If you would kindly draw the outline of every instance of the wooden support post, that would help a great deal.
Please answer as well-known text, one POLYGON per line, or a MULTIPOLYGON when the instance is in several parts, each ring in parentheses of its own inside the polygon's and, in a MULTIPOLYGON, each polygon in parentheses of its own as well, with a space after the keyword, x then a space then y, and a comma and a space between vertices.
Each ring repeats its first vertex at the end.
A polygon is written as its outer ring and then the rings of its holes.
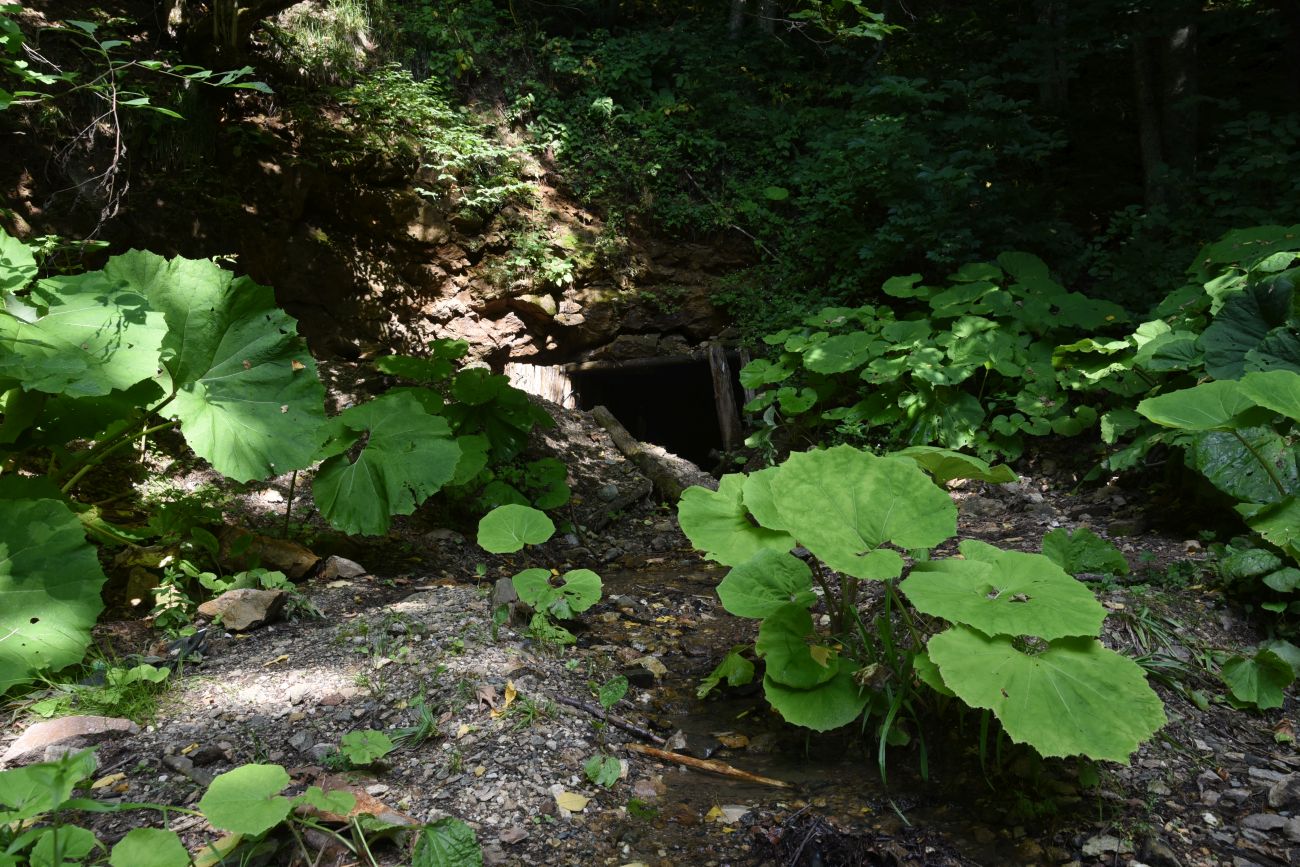
POLYGON ((708 354, 715 398, 716 411, 724 449, 729 452, 738 449, 742 442, 741 431, 741 421, 735 401, 730 368, 725 351, 719 342, 710 343, 708 354))

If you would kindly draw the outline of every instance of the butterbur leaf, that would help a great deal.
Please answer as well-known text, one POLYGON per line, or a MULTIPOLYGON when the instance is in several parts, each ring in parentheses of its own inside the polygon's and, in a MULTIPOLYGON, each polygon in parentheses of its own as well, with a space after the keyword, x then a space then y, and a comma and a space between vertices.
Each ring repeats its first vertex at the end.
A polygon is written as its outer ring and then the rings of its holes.
POLYGON ((777 390, 777 396, 782 412, 788 415, 798 415, 810 409, 817 402, 817 394, 813 389, 809 388, 796 389, 792 387, 783 387, 777 390))
POLYGON ((42 762, 10 769, 0 774, 0 805, 9 809, 0 812, 0 818, 5 822, 20 822, 55 810, 69 800, 75 787, 95 772, 96 762, 93 750, 84 750, 76 753, 66 754, 53 762, 42 762))
POLYGON ((1090 573, 1125 575, 1129 573, 1129 566, 1124 556, 1114 545, 1098 536, 1086 527, 1072 532, 1059 528, 1044 535, 1041 547, 1042 553, 1071 575, 1090 573))
POLYGON ((950 697, 956 696, 954 692, 946 685, 937 666, 931 659, 927 651, 922 650, 913 656, 913 669, 920 681, 942 695, 950 697))
POLYGON ((619 675, 612 678, 600 687, 598 694, 598 700, 602 708, 610 709, 626 696, 629 688, 629 681, 625 676, 619 675))
POLYGON ((942 560, 917 563, 901 587, 914 606, 924 613, 974 627, 987 635, 1032 636, 1050 640, 1066 636, 1097 636, 1106 613, 1090 591, 1043 555, 994 549, 977 560, 970 539, 960 547, 967 560, 942 560))
MULTIPOLYGON (((551 613, 559 619, 569 619, 586 610, 599 601, 602 590, 602 583, 598 574, 588 569, 575 569, 561 575, 559 586, 549 588, 555 598, 548 606, 551 613)), ((539 605, 548 605, 545 601, 539 600, 539 605)))
MULTIPOLYGON (((780 683, 769 676, 764 678, 765 697, 787 722, 817 731, 829 731, 851 723, 861 715, 870 698, 856 683, 850 671, 841 670, 828 680, 813 689, 796 689, 780 683)), ((836 663, 842 665, 844 661, 840 660, 836 663)))
POLYGON ((311 786, 292 801, 294 807, 309 807, 317 811, 340 817, 347 817, 356 806, 357 798, 353 793, 344 789, 338 789, 326 792, 317 786, 311 786))
POLYGON ((464 435, 456 438, 460 453, 453 477, 448 484, 454 486, 465 485, 477 477, 487 464, 490 445, 486 437, 479 435, 464 435))
POLYGON ((291 782, 288 774, 280 765, 248 764, 217 776, 210 785, 198 805, 211 825, 219 829, 241 834, 259 835, 283 821, 288 816, 291 806, 289 799, 278 794, 291 782))
POLYGON ((102 274, 141 294, 166 317, 167 331, 162 344, 164 387, 177 393, 167 410, 180 420, 182 433, 190 447, 222 474, 241 482, 308 467, 314 460, 324 419, 324 390, 305 342, 296 334, 296 321, 277 307, 272 290, 245 277, 238 277, 207 260, 166 259, 134 249, 107 262, 102 274))
POLYGON ((1265 575, 1262 580, 1264 584, 1275 591, 1285 593, 1295 591, 1300 585, 1300 570, 1293 567, 1286 567, 1265 575))
POLYGON ((477 539, 479 546, 492 553, 511 553, 519 551, 527 544, 542 544, 551 538, 555 531, 555 526, 549 517, 539 510, 528 506, 511 504, 495 508, 481 519, 478 526, 477 539))
POLYGON ((792 454, 771 483, 784 525, 794 537, 832 568, 855 577, 881 580, 898 576, 903 562, 892 552, 875 552, 878 547, 888 542, 903 548, 931 548, 955 534, 957 513, 953 502, 911 460, 896 457, 880 458, 846 445, 825 450, 792 454))
POLYGON ((0 615, 0 694, 45 670, 56 670, 80 661, 90 641, 90 631, 103 607, 99 591, 105 580, 94 548, 87 542, 81 520, 62 502, 49 499, 0 499, 0 598, 4 599, 0 615))
POLYGON ((416 845, 412 860, 412 867, 482 867, 483 858, 474 830, 463 821, 448 817, 428 825, 423 831, 416 845))
POLYGON ((774 363, 764 359, 756 359, 745 365, 739 372, 738 376, 743 387, 749 389, 756 389, 769 384, 778 383, 786 379, 792 374, 791 370, 778 363, 774 363))
POLYGON ((1045 757, 1083 756, 1126 763, 1130 754, 1166 722, 1162 702, 1146 682, 1144 672, 1135 662, 1102 646, 1096 639, 1084 637, 1059 638, 1042 651, 1032 654, 1019 650, 1009 636, 989 637, 969 627, 956 626, 930 639, 927 652, 940 670, 944 681, 968 706, 991 709, 1013 741, 1028 744, 1045 757))
POLYGON ((340 741, 340 751, 352 764, 363 766, 372 764, 382 758, 394 749, 394 743, 385 733, 375 730, 349 731, 340 741))
POLYGON ((1198 471, 1220 490, 1241 501, 1259 503, 1279 502, 1289 492, 1300 490, 1300 475, 1297 471, 1297 456, 1294 448, 1271 427, 1263 426, 1228 432, 1211 431, 1195 435, 1184 450, 1184 463, 1198 471), (1274 476, 1281 482, 1282 491, 1273 483, 1274 476))
POLYGON ((36 276, 38 269, 33 253, 24 243, 0 229, 0 293, 10 293, 23 288, 36 276))
POLYGON ((1293 421, 1300 421, 1300 374, 1287 370, 1273 370, 1264 372, 1254 372, 1246 374, 1240 381, 1239 386, 1243 395, 1258 404, 1285 416, 1293 421))
POLYGON ((1291 316, 1292 291, 1289 283, 1277 280, 1248 285, 1245 289, 1228 297, 1214 319, 1201 335, 1200 341, 1205 353, 1206 372, 1218 380, 1239 379, 1246 370, 1246 355, 1257 348, 1273 329, 1284 325, 1291 316))
POLYGON ((600 786, 607 788, 615 784, 621 775, 622 767, 620 760, 612 756, 594 755, 584 763, 584 771, 589 781, 600 786))
POLYGON ((811 571, 807 565, 789 553, 770 549, 761 549, 748 560, 732 568, 718 586, 716 591, 725 609, 736 616, 760 619, 767 617, 786 605, 791 603, 807 608, 818 599, 812 590, 811 571))
POLYGON ((771 530, 783 530, 782 519, 771 490, 771 482, 780 471, 776 466, 749 473, 744 479, 742 487, 742 503, 761 527, 771 530))
POLYGON ((801 689, 810 689, 832 678, 838 671, 838 658, 834 653, 814 652, 807 641, 814 636, 811 616, 805 606, 788 604, 777 609, 762 622, 755 645, 756 654, 765 659, 767 678, 785 686, 801 689))
POLYGON ((1259 578, 1283 566, 1283 560, 1275 554, 1262 548, 1247 548, 1232 551, 1219 560, 1218 567, 1220 574, 1227 582, 1232 583, 1259 578))
POLYGON ((330 436, 321 452, 331 455, 321 465, 313 483, 313 493, 323 516, 335 527, 350 533, 378 535, 387 532, 392 515, 407 515, 452 479, 461 453, 445 419, 430 415, 408 394, 386 395, 346 410, 330 425, 330 436), (354 461, 346 453, 364 433, 367 439, 354 461))
POLYGON ((156 375, 165 329, 163 315, 154 310, 145 296, 122 285, 99 271, 85 274, 41 280, 25 302, 34 306, 35 318, 29 322, 13 316, 0 315, 0 378, 21 381, 24 388, 75 398, 106 395, 115 390, 123 390, 156 375))
POLYGON ((1226 431, 1248 426, 1250 410, 1256 409, 1256 403, 1243 393, 1239 382, 1224 380, 1206 382, 1191 388, 1167 393, 1141 401, 1136 409, 1140 414, 1160 425, 1190 431, 1226 431))
POLYGON ((861 331, 848 334, 834 336, 807 351, 803 357, 803 363, 806 368, 817 373, 826 374, 836 374, 856 369, 866 362, 873 353, 874 337, 861 331))
POLYGON ((1266 648, 1258 651, 1253 658, 1237 656, 1224 663, 1220 671, 1220 676, 1238 702, 1264 710, 1282 707, 1284 695, 1283 691, 1295 678, 1295 673, 1290 663, 1272 650, 1266 648))
POLYGON ((83 863, 83 858, 100 845, 94 833, 87 829, 72 824, 62 824, 57 828, 47 828, 42 831, 31 851, 29 864, 33 867, 74 867, 83 863), (56 857, 56 850, 61 857, 56 857))
POLYGON ((1283 548, 1293 547, 1300 543, 1300 500, 1293 495, 1277 503, 1268 505, 1255 511, 1247 517, 1246 524, 1270 543, 1283 548))
POLYGON ((696 548, 704 551, 707 558, 726 565, 735 566, 749 559, 760 549, 787 551, 795 545, 789 533, 754 525, 743 504, 744 474, 723 475, 716 492, 695 485, 684 491, 678 505, 679 522, 682 530, 696 548))
POLYGON ((748 649, 748 645, 733 646, 720 663, 700 683, 696 692, 697 698, 703 699, 725 680, 729 686, 742 686, 752 682, 755 672, 754 664, 742 655, 748 649))
POLYGON ((188 852, 174 831, 150 828, 137 828, 128 832, 112 849, 109 860, 110 867, 189 867, 191 860, 188 852))
POLYGON ((375 358, 375 367, 382 372, 420 383, 435 383, 445 379, 456 370, 450 360, 439 358, 423 358, 400 355, 388 355, 375 358))
POLYGON ((992 466, 984 460, 949 449, 930 446, 913 446, 889 454, 911 459, 931 476, 937 485, 946 486, 948 482, 959 479, 971 479, 996 484, 1002 484, 1016 481, 1018 477, 1012 469, 1005 465, 992 466))

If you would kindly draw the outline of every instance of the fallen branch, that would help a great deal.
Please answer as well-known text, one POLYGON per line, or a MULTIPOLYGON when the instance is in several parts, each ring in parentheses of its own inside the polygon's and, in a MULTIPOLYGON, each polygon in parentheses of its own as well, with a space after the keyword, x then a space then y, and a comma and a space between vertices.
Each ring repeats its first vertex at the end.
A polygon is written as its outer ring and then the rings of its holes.
POLYGON ((659 446, 637 441, 605 406, 596 406, 590 412, 592 419, 606 431, 619 451, 636 465, 651 482, 665 501, 675 503, 687 487, 697 485, 716 490, 718 481, 692 463, 668 452, 659 446))
POLYGON ((715 760, 700 759, 651 747, 636 743, 627 743, 626 748, 631 751, 665 761, 682 765, 689 768, 714 773, 748 782, 780 788, 792 788, 792 783, 753 774, 715 760))
POLYGON ((665 743, 665 739, 616 715, 610 714, 604 709, 593 704, 564 696, 554 696, 557 702, 570 706, 588 713, 622 730, 661 746, 665 743))

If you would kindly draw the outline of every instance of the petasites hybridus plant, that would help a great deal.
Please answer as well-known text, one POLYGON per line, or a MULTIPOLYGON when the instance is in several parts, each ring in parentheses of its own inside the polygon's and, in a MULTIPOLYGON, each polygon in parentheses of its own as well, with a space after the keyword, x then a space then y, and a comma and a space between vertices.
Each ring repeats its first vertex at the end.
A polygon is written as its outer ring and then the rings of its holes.
MULTIPOLYGON (((765 661, 764 689, 767 699, 787 721, 823 732, 850 723, 864 714, 882 717, 882 738, 898 739, 891 731, 900 714, 917 717, 921 703, 917 684, 994 713, 1012 740, 1030 745, 1043 756, 1079 755, 1122 762, 1166 721, 1162 706, 1137 664, 1097 641, 1105 613, 1090 591, 1044 555, 1003 550, 971 539, 960 544, 962 557, 929 562, 927 551, 956 535, 956 509, 949 495, 927 475, 918 456, 894 454, 880 457, 848 445, 792 455, 779 467, 723 477, 718 491, 688 488, 678 508, 682 530, 706 556, 732 568, 717 589, 724 607, 735 615, 761 620, 754 652, 765 661), (884 593, 883 609, 867 624, 858 605, 862 582, 881 582, 884 593), (813 610, 822 605, 830 616, 830 631, 821 633, 814 624, 813 610), (802 559, 791 552, 798 546, 810 554, 802 559), (916 561, 908 573, 905 551, 916 561)), ((731 684, 745 676, 732 653, 724 661, 731 684)), ((972 474, 987 474, 991 468, 971 466, 972 474)))
POLYGON ((44 670, 54 670, 79 661, 102 605, 99 593, 105 577, 84 532, 121 545, 132 537, 106 524, 94 509, 74 500, 79 481, 114 452, 159 431, 177 427, 190 447, 219 473, 240 482, 271 477, 324 461, 314 483, 318 507, 335 527, 351 533, 385 533, 392 515, 408 514, 455 476, 463 454, 447 423, 408 393, 385 395, 326 421, 322 383, 294 320, 276 306, 272 290, 205 260, 169 259, 137 249, 109 259, 102 270, 38 278, 40 269, 32 249, 0 230, 0 542, 8 552, 0 561, 0 592, 7 602, 0 616, 0 693, 44 670))
MULTIPOLYGON (((573 644, 576 640, 575 635, 554 621, 572 619, 598 602, 603 591, 600 575, 589 569, 575 569, 561 575, 545 568, 533 567, 513 575, 512 581, 517 597, 534 610, 529 629, 538 640, 559 644, 573 644)), ((494 509, 482 518, 478 527, 477 542, 483 549, 492 553, 514 553, 529 545, 539 545, 549 540, 556 530, 553 522, 540 510, 517 504, 508 504, 494 509)))

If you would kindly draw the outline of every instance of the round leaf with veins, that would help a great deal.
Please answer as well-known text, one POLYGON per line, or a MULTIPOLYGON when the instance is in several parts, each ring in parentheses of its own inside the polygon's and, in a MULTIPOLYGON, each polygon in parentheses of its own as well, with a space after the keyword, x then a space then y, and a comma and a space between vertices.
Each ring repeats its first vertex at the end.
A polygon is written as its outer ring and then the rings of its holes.
POLYGON ((1106 613, 1091 591, 1044 555, 1000 550, 968 540, 960 547, 967 560, 952 559, 917 563, 900 588, 920 612, 976 628, 987 635, 1034 636, 1048 640, 1069 636, 1096 636, 1106 613))

